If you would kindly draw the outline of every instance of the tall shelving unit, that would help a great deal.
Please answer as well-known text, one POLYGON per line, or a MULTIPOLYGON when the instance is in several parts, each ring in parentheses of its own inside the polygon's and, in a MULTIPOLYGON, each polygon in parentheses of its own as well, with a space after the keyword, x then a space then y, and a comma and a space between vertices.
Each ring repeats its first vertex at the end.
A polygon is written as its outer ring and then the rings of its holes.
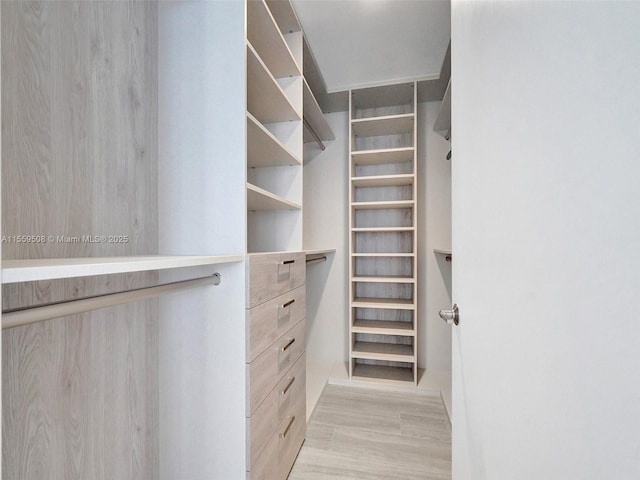
POLYGON ((251 253, 260 252, 302 250, 302 176, 303 118, 302 31, 289 2, 272 2, 268 4, 263 0, 247 0, 247 241, 247 251, 251 253), (287 29, 281 29, 276 20, 274 13, 287 29))
POLYGON ((349 372, 351 378, 390 383, 417 383, 417 267, 416 246, 417 242, 416 137, 416 119, 417 91, 415 82, 350 91, 350 272, 350 352, 349 372))

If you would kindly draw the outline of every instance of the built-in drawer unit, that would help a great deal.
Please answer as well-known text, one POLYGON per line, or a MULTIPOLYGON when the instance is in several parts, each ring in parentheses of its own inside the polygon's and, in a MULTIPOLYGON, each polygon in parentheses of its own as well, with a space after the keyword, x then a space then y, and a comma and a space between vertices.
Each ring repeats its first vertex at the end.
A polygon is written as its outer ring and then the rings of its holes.
POLYGON ((247 454, 247 465, 252 466, 256 465, 257 461, 283 420, 295 414, 294 411, 300 401, 305 398, 306 374, 305 355, 303 354, 296 362, 249 419, 247 426, 247 437, 249 441, 249 448, 247 454))
POLYGON ((249 395, 249 414, 253 414, 285 375, 290 368, 305 350, 305 321, 301 320, 298 324, 288 331, 254 360, 248 366, 247 378, 249 395))
POLYGON ((247 444, 247 480, 282 480, 286 479, 304 439, 306 431, 306 371, 305 348, 306 298, 305 291, 306 257, 303 252, 288 252, 282 253, 249 255, 247 263, 246 324, 247 444))
POLYGON ((306 263, 306 257, 303 252, 287 253, 265 254, 253 254, 248 256, 247 267, 247 276, 249 280, 249 287, 247 291, 247 306, 251 308, 300 286, 305 283, 306 263))
POLYGON ((306 312, 305 297, 305 287, 304 285, 263 303, 249 310, 247 317, 247 352, 247 361, 251 362, 261 353, 304 317, 306 312))

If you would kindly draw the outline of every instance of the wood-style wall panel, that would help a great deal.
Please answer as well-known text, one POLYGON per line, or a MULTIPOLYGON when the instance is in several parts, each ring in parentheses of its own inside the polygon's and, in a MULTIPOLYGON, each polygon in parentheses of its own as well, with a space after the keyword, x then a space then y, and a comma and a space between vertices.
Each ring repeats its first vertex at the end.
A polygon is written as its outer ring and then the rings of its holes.
MULTIPOLYGON (((4 243, 3 259, 26 258, 157 254, 157 15, 155 2, 67 1, 21 1, 2 4, 2 236, 33 235, 80 237, 84 235, 128 235, 128 243, 102 243, 50 241, 43 243, 4 243)), ((7 479, 153 479, 158 477, 158 360, 157 301, 146 301, 3 331, 3 477, 7 479)), ((38 303, 148 285, 157 281, 155 273, 135 275, 121 275, 7 286, 3 288, 4 307, 38 303)))

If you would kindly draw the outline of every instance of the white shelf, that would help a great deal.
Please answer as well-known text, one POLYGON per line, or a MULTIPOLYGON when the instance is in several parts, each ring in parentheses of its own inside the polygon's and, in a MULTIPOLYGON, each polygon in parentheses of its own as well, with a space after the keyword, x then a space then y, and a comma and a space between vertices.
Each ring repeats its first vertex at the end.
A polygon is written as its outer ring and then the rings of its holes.
POLYGON ((355 364, 352 377, 355 379, 366 379, 368 382, 386 384, 397 384, 405 385, 414 382, 414 376, 413 369, 397 367, 376 365, 360 364, 355 364))
MULTIPOLYGON (((306 80, 303 80, 303 116, 306 121, 320 139, 322 141, 330 141, 335 140, 335 136, 317 102, 306 80)), ((315 139, 306 128, 304 134, 304 143, 314 142, 315 139)))
POLYGON ((297 32, 301 30, 301 25, 293 8, 290 1, 276 0, 265 0, 281 32, 288 33, 297 32))
POLYGON ((355 187, 362 187, 366 188, 371 187, 409 186, 414 184, 415 178, 413 174, 401 174, 399 175, 386 175, 370 176, 352 177, 352 185, 355 187))
POLYGON ((412 112, 408 114, 390 115, 385 116, 356 119, 352 120, 352 133, 358 137, 369 137, 385 135, 412 134, 414 130, 414 120, 415 116, 412 112))
POLYGON ((413 227, 355 227, 357 228, 352 228, 352 232, 357 233, 365 233, 386 232, 406 232, 413 231, 416 229, 413 227))
POLYGON ((351 279, 354 282, 381 283, 397 283, 408 284, 415 283, 415 278, 411 277, 403 276, 356 276, 351 279))
POLYGON ((404 299, 395 299, 371 298, 355 297, 352 302, 352 307, 367 308, 389 309, 410 310, 414 310, 415 306, 412 300, 404 299))
POLYGON ((358 210, 365 209, 369 210, 390 209, 400 209, 413 208, 414 204, 414 200, 404 200, 402 201, 387 201, 365 202, 352 202, 353 209, 358 210))
POLYGON ((436 120, 434 124, 433 130, 437 133, 449 140, 451 132, 451 81, 449 80, 436 120))
POLYGON ((247 42, 247 109, 258 121, 264 124, 300 120, 302 118, 300 114, 293 106, 282 89, 268 69, 251 44, 247 42))
POLYGON ((383 253, 377 252, 379 253, 352 253, 352 257, 363 257, 384 258, 411 258, 416 255, 413 253, 383 253))
POLYGON ((295 155, 254 117, 251 113, 247 112, 247 166, 251 168, 302 165, 302 160, 295 155))
POLYGON ((368 320, 360 320, 356 319, 352 327, 352 333, 374 334, 381 335, 415 336, 415 331, 411 322, 390 321, 368 320))
POLYGON ((356 341, 353 347, 352 354, 352 358, 404 362, 414 363, 414 357, 413 345, 368 342, 362 342, 356 341))
POLYGON ((355 165, 374 165, 412 162, 414 158, 414 147, 400 147, 402 148, 378 149, 372 150, 352 151, 351 154, 353 161, 355 165))
POLYGON ((300 210, 302 206, 254 185, 247 183, 247 210, 252 211, 283 210, 300 210))
POLYGON ((107 257, 66 258, 13 260, 2 260, 2 280, 3 284, 102 275, 182 268, 242 261, 244 257, 240 255, 196 256, 183 256, 173 255, 169 256, 155 255, 147 256, 107 257))
POLYGON ((247 14, 247 36, 250 43, 255 49, 272 75, 276 78, 295 76, 301 76, 301 71, 278 26, 268 7, 263 0, 251 0, 246 2, 247 14))
POLYGON ((304 252, 307 257, 323 255, 331 254, 336 252, 336 249, 318 249, 314 250, 304 250, 304 252))

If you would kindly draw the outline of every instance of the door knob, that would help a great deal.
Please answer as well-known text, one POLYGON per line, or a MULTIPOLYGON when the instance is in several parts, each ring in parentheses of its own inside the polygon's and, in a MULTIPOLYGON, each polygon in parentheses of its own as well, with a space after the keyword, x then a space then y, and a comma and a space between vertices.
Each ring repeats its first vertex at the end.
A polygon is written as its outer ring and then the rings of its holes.
POLYGON ((439 315, 447 324, 451 324, 458 325, 459 323, 459 309, 457 305, 458 304, 454 304, 451 310, 444 309, 439 311, 439 315))

